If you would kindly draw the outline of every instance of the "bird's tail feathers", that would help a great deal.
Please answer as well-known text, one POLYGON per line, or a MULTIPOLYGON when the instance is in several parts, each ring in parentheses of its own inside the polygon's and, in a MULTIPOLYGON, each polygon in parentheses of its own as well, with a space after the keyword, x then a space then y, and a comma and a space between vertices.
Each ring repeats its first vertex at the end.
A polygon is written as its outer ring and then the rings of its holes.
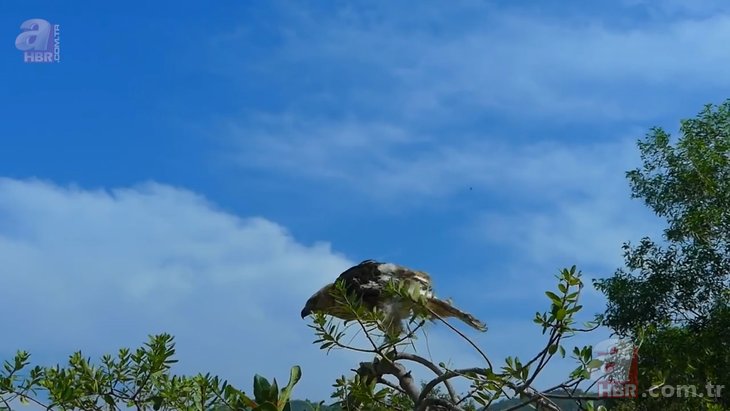
POLYGON ((478 330, 483 332, 487 331, 487 327, 485 323, 479 320, 472 315, 461 310, 455 307, 448 302, 437 298, 431 298, 427 300, 427 308, 438 316, 443 318, 454 317, 459 319, 470 326, 478 330))

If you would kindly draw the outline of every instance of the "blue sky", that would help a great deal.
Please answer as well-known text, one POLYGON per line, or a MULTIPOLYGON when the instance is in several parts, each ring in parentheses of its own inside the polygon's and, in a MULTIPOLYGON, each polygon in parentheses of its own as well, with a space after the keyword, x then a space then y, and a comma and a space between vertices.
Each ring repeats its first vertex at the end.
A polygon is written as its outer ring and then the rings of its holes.
MULTIPOLYGON (((298 392, 303 397, 326 399, 332 381, 363 358, 346 352, 326 356, 308 343, 314 338, 298 315, 305 298, 352 263, 372 257, 430 271, 439 293, 488 322, 491 331, 476 338, 494 358, 531 355, 541 342, 530 318, 548 302, 543 295, 559 268, 577 264, 589 278, 609 276, 621 263, 621 243, 661 232, 661 224, 636 200, 631 200, 623 173, 639 163, 634 142, 656 124, 675 132, 681 119, 693 116, 707 103, 721 103, 729 94, 730 7, 721 1, 624 1, 598 2, 424 1, 415 6, 401 2, 195 2, 113 3, 3 2, 0 23, 3 120, 0 124, 0 244, 4 301, 15 310, 0 346, 4 358, 19 348, 31 350, 39 361, 57 362, 78 348, 92 355, 141 344, 149 333, 166 331, 176 334, 183 372, 211 371, 247 387, 254 372, 284 378, 290 365, 301 364, 305 375, 298 392), (61 63, 27 65, 13 45, 22 21, 37 17, 61 25, 61 63)), ((464 365, 478 360, 437 326, 430 341, 433 356, 464 365)), ((594 290, 585 291, 588 314, 602 310, 603 300, 594 290)), ((571 363, 549 369, 543 383, 556 380, 571 363)), ((584 340, 588 345, 605 337, 604 331, 584 340)))

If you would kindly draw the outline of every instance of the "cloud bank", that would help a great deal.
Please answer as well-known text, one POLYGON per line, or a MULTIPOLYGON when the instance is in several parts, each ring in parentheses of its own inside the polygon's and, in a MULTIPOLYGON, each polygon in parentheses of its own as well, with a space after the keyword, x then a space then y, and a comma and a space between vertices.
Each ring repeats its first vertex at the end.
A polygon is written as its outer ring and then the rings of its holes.
POLYGON ((121 346, 139 346, 150 333, 168 332, 176 336, 182 372, 212 371, 247 388, 254 373, 284 379, 291 365, 301 364, 306 375, 299 392, 325 394, 328 386, 320 380, 333 381, 346 364, 336 356, 323 366, 320 352, 309 343, 314 337, 298 315, 304 300, 352 262, 332 250, 328 243, 300 244, 283 227, 262 217, 240 218, 222 210, 190 191, 156 183, 114 190, 89 190, 76 187, 63 187, 36 180, 17 180, 0 178, 0 254, 2 258, 2 299, 11 314, 4 318, 5 337, 0 342, 0 351, 5 359, 17 349, 28 349, 38 361, 57 363, 79 348, 91 356, 114 352, 121 346))

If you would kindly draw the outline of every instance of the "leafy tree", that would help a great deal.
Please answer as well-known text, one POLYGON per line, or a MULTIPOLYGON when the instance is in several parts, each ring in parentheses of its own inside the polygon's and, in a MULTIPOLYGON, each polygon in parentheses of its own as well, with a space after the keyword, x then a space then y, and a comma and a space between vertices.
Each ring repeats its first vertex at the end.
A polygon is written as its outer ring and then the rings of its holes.
MULTIPOLYGON (((730 216, 730 100, 718 106, 708 105, 694 118, 681 121, 681 136, 674 142, 669 134, 661 128, 653 128, 638 144, 644 166, 627 173, 633 197, 642 199, 657 215, 666 219, 667 223, 661 242, 645 237, 636 245, 624 244, 625 268, 619 269, 612 277, 596 281, 595 286, 606 295, 608 302, 604 323, 621 335, 633 337, 641 346, 640 364, 640 385, 647 388, 670 384, 694 384, 702 388, 707 382, 723 385, 730 390, 730 216)), ((648 397, 634 402, 639 409, 710 409, 714 407, 730 408, 730 394, 721 397, 707 398, 663 399, 648 397)))
POLYGON ((27 352, 18 352, 13 361, 6 361, 0 374, 0 408, 11 409, 16 402, 23 404, 31 403, 49 410, 117 410, 129 408, 139 410, 218 410, 227 409, 249 411, 291 411, 290 399, 293 388, 302 375, 298 366, 292 367, 288 384, 280 390, 275 379, 272 383, 257 374, 254 378, 253 398, 219 378, 200 374, 192 377, 171 375, 170 368, 177 360, 173 359, 175 351, 172 335, 163 334, 150 337, 148 344, 134 351, 124 348, 114 357, 106 355, 101 358, 100 365, 94 365, 78 351, 69 357, 68 366, 42 367, 38 366, 28 369, 30 356, 27 352))

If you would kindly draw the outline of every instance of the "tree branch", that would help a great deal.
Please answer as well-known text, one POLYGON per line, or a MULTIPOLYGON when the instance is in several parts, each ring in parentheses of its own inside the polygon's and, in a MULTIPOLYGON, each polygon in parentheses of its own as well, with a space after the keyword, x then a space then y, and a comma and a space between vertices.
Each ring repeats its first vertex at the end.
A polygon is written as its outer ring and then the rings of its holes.
MULTIPOLYGON (((395 358, 396 360, 400 359, 412 361, 420 364, 428 368, 438 376, 444 375, 444 371, 432 362, 422 357, 415 354, 405 353, 398 353, 395 358)), ((457 394, 450 381, 446 380, 443 382, 453 402, 456 403, 461 402, 457 394)))
POLYGON ((371 362, 361 362, 359 367, 355 372, 362 377, 369 379, 373 379, 377 380, 381 379, 383 375, 391 375, 397 378, 400 387, 415 403, 418 399, 420 393, 410 372, 401 364, 393 362, 388 360, 382 361, 377 358, 371 362))

